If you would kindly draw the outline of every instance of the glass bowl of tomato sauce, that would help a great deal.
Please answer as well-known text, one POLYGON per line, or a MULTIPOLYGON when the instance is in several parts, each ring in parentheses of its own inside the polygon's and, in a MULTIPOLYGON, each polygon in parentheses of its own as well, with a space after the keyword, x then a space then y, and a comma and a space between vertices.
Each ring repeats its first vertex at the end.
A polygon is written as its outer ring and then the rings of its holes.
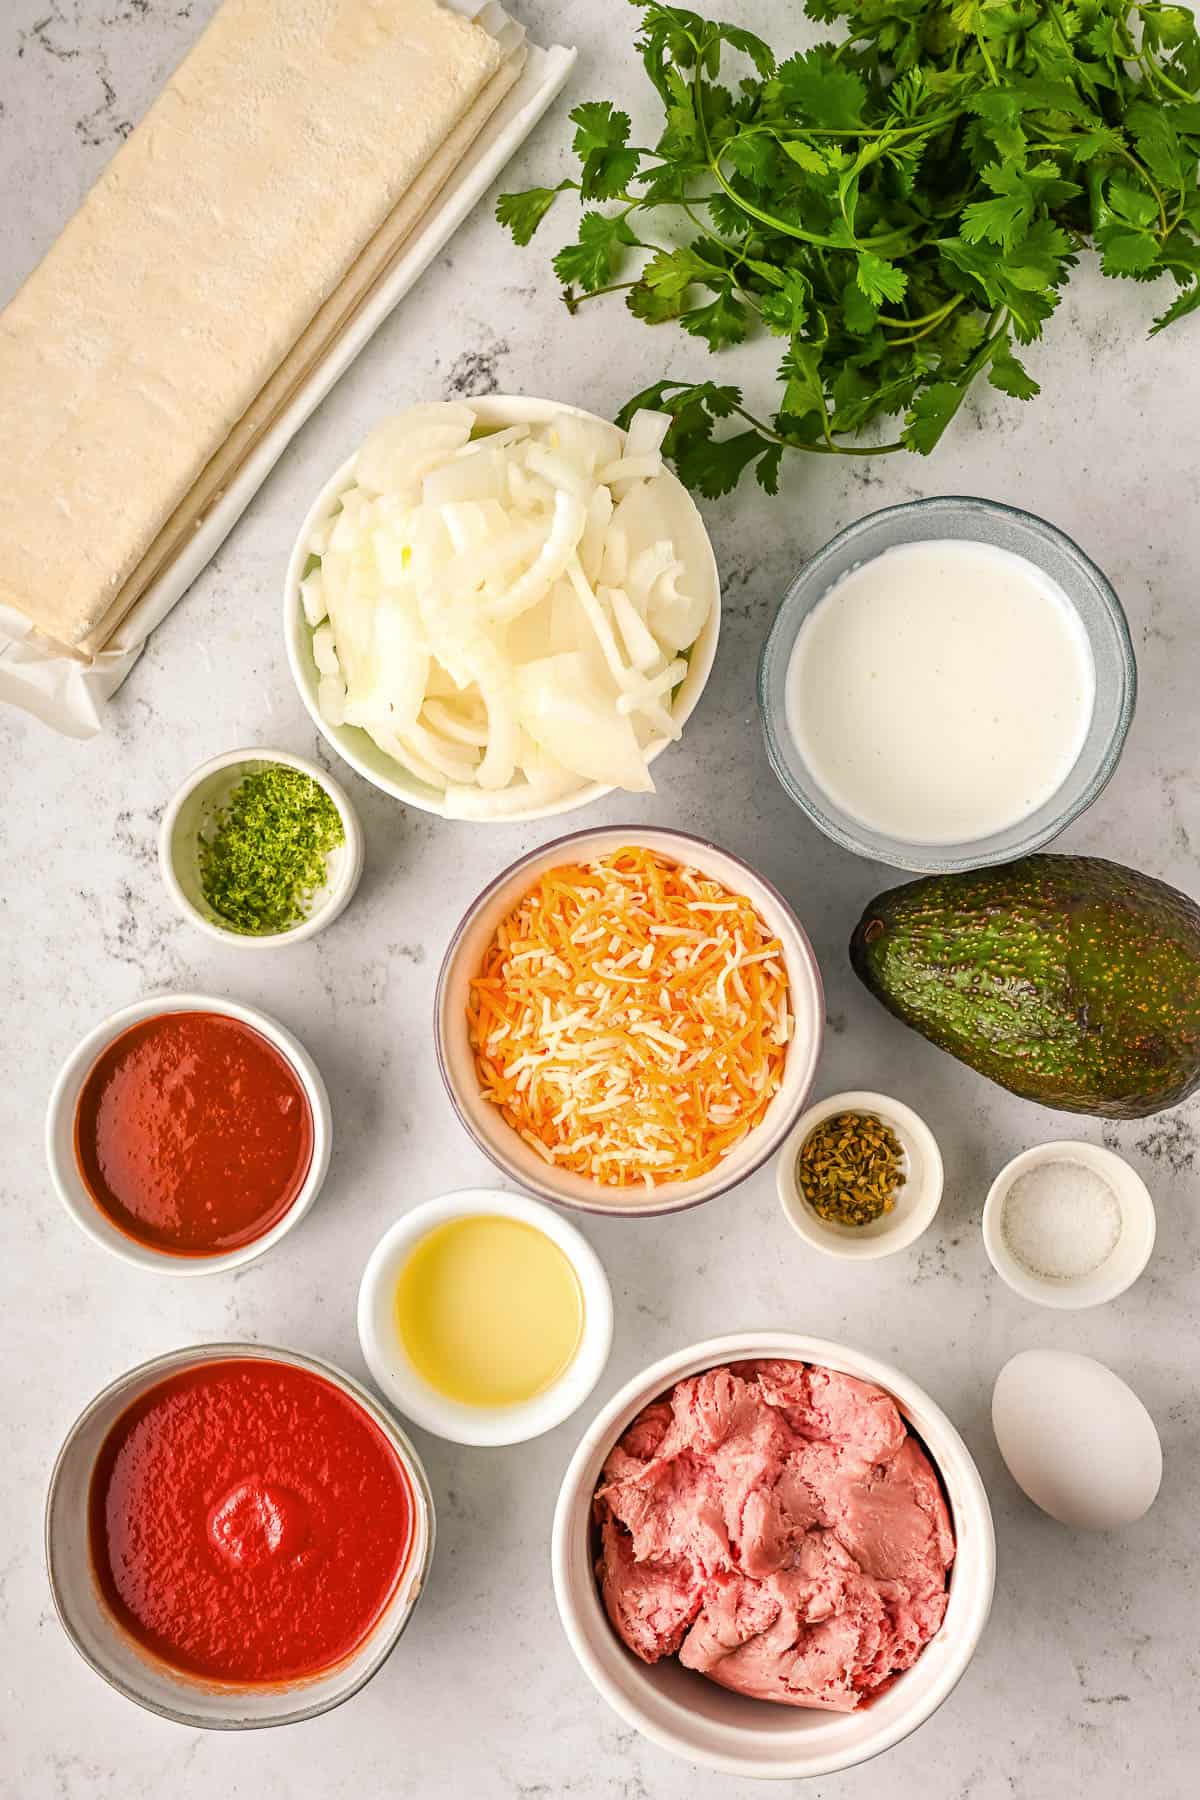
POLYGON ((268 1014, 228 1000, 187 993, 146 999, 112 1014, 84 1037, 62 1066, 51 1095, 46 1122, 46 1154, 53 1184, 70 1216, 95 1243, 134 1266, 176 1276, 228 1272, 263 1254, 299 1222, 317 1197, 329 1165, 333 1122, 327 1091, 315 1062, 296 1038, 268 1014))
POLYGON ((51 1476, 45 1513, 45 1549, 51 1591, 60 1622, 81 1657, 127 1700, 194 1729, 246 1729, 299 1722, 341 1705, 372 1678, 397 1644, 423 1591, 434 1551, 435 1523, 432 1493, 418 1455, 399 1423, 364 1388, 332 1365, 290 1350, 251 1344, 218 1343, 173 1351, 123 1374, 92 1400, 67 1435, 51 1476))

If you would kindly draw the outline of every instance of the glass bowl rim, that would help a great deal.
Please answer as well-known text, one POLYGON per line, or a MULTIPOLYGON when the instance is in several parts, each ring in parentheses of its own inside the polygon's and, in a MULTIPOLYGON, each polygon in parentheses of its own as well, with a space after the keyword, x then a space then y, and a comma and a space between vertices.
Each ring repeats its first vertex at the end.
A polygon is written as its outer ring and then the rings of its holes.
POLYGON ((914 873, 953 873, 1015 860, 1045 847, 1096 802, 1118 767, 1135 710, 1138 687, 1137 666, 1127 617, 1112 583, 1096 563, 1067 532, 1037 514, 1005 502, 970 495, 950 494, 926 496, 875 510, 851 521, 803 562, 784 591, 760 653, 756 684, 760 720, 770 765, 786 795, 828 838, 856 855, 914 873), (1056 815, 1012 847, 995 848, 996 832, 969 842, 927 845, 872 841, 870 828, 826 814, 796 785, 780 749, 781 735, 767 698, 768 677, 785 646, 789 658, 801 625, 826 590, 822 590, 796 621, 795 599, 802 583, 809 584, 842 549, 873 530, 885 529, 902 518, 932 514, 949 508, 1015 521, 1033 537, 1050 541, 1080 568, 1112 625, 1117 653, 1116 724, 1097 768, 1080 792, 1056 815))

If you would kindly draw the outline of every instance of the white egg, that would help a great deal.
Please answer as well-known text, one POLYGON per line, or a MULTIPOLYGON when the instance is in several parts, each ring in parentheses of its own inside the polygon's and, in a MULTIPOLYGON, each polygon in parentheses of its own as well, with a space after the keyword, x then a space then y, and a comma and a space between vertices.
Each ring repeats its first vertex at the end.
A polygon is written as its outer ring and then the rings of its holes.
POLYGON ((1147 1511, 1157 1495, 1162 1475, 1162 1451, 1155 1424, 1141 1401, 1119 1377, 1098 1361, 1065 1350, 1028 1350, 1013 1357, 1000 1372, 993 1391, 992 1420, 998 1447, 1015 1481, 1038 1507, 1063 1524, 1089 1530, 1108 1530, 1132 1523, 1147 1511))

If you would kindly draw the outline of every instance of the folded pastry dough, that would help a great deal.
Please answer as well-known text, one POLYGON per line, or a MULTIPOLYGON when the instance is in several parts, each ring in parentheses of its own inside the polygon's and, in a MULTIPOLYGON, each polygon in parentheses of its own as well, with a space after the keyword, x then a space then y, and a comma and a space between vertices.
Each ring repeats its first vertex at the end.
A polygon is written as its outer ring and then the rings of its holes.
POLYGON ((0 596, 48 636, 84 655, 102 646, 151 579, 162 569, 377 281, 520 69, 488 31, 430 0, 228 0, 0 320, 0 596))

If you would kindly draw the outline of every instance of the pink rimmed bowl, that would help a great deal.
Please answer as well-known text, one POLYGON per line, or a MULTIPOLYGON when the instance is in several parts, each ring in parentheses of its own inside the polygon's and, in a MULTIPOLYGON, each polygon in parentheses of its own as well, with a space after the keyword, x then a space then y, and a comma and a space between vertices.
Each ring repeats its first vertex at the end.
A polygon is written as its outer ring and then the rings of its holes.
POLYGON ((558 839, 516 860, 477 898, 454 933, 441 966, 435 998, 435 1039, 441 1076, 458 1117, 478 1146, 513 1183, 547 1200, 601 1214, 636 1217, 680 1211, 712 1199, 738 1185, 775 1155, 803 1111, 814 1077, 822 1041, 824 1000, 820 971, 808 937, 793 910, 777 889, 737 856, 702 838, 666 829, 619 825, 580 831, 558 839), (711 1171, 694 1179, 644 1188, 610 1186, 548 1164, 528 1146, 481 1091, 468 1032, 467 1007, 470 984, 501 921, 543 873, 564 864, 590 861, 632 844, 691 867, 749 899, 782 945, 795 1025, 787 1049, 782 1083, 759 1124, 711 1171))

